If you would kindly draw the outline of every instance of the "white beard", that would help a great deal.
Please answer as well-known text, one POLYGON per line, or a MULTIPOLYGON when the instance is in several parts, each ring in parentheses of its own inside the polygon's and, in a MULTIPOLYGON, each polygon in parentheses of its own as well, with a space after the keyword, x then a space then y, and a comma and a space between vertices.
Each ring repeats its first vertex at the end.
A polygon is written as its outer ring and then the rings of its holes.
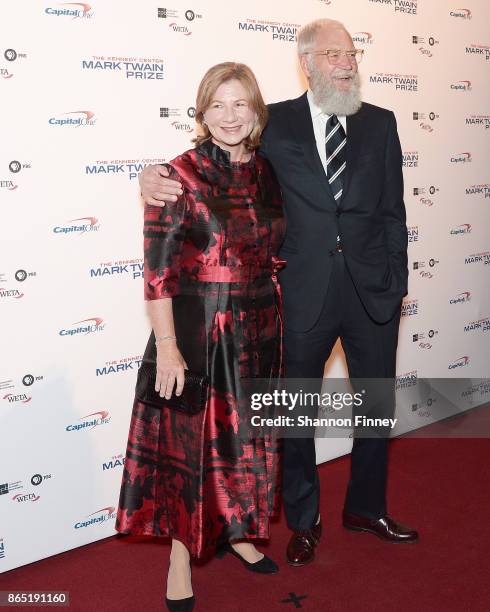
MULTIPOLYGON (((313 94, 313 99, 316 104, 324 113, 329 115, 333 114, 342 116, 346 116, 355 114, 361 106, 360 80, 359 73, 356 73, 353 78, 351 87, 349 91, 341 91, 336 88, 331 79, 325 76, 325 74, 313 66, 310 69, 311 75, 309 81, 310 88, 313 94)), ((347 72, 339 70, 338 75, 347 74, 347 72)))

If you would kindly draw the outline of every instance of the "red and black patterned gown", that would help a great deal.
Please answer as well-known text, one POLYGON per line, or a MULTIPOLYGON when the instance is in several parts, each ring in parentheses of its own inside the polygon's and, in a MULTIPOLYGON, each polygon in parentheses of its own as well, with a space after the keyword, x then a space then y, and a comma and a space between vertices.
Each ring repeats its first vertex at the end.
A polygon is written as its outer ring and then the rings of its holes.
MULTIPOLYGON (((173 537, 183 542, 195 558, 209 557, 224 540, 246 538, 267 538, 269 534, 269 517, 278 512, 280 493, 280 442, 271 433, 258 436, 246 424, 240 413, 241 378, 278 378, 283 375, 280 294, 276 273, 284 263, 276 258, 285 230, 280 189, 271 168, 265 159, 254 152, 249 162, 231 162, 228 153, 208 140, 170 162, 171 177, 182 182, 184 192, 177 202, 160 207, 146 205, 144 227, 144 264, 145 300, 171 297, 178 346, 190 370, 209 374, 212 390, 205 410, 196 416, 184 415, 168 408, 157 410, 135 401, 131 420, 115 530, 124 533, 173 537)), ((154 350, 154 336, 152 332, 146 350, 154 350)))

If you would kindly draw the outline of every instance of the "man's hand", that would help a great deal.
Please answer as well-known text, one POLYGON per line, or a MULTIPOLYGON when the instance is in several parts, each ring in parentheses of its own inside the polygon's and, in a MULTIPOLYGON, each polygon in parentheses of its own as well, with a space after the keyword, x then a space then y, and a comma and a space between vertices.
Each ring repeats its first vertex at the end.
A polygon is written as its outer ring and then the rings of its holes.
POLYGON ((167 168, 161 165, 149 165, 142 170, 138 177, 142 196, 146 203, 157 206, 164 206, 166 202, 175 202, 183 192, 181 183, 167 178, 169 176, 169 172, 167 168))

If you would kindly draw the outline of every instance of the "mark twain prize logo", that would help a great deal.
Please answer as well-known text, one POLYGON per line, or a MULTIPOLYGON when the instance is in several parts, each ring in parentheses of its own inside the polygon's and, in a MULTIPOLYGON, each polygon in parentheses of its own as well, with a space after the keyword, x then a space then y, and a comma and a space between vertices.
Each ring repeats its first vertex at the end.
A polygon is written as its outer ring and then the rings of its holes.
POLYGON ((72 19, 91 19, 94 14, 91 4, 74 2, 65 2, 63 3, 57 3, 49 6, 43 11, 47 15, 57 17, 69 17, 72 19))
POLYGON ((409 372, 401 374, 396 376, 396 391, 403 389, 412 387, 418 384, 418 371, 414 370, 409 372))
POLYGON ((465 20, 471 20, 472 18, 472 14, 471 10, 464 8, 460 8, 458 9, 454 9, 449 12, 450 16, 455 18, 459 18, 465 20))
POLYGON ((195 107, 190 106, 185 109, 176 107, 159 107, 159 115, 161 119, 169 119, 171 125, 175 130, 189 133, 194 130, 194 119, 196 111, 195 107))
POLYGON ((112 361, 106 362, 104 366, 97 368, 95 373, 96 377, 122 373, 130 370, 136 372, 139 368, 142 362, 142 356, 138 356, 134 357, 130 357, 112 361))
POLYGON ((451 163, 462 164, 471 163, 472 161, 472 156, 471 152, 460 152, 462 153, 458 153, 451 156, 450 161, 451 163))
POLYGON ((419 166, 419 155, 418 151, 406 151, 408 152, 403 152, 403 167, 408 168, 418 168, 419 166))
POLYGON ((414 197, 418 198, 419 203, 425 206, 430 207, 434 205, 434 201, 433 196, 439 192, 439 188, 432 185, 428 187, 414 187, 412 192, 414 197))
POLYGON ((451 298, 450 297, 449 303, 450 305, 463 304, 467 303, 471 301, 471 292, 469 291, 464 291, 460 293, 451 298))
POLYGON ((402 317, 408 317, 415 316, 419 314, 419 303, 418 299, 406 299, 402 301, 401 314, 402 317))
POLYGON ((470 186, 465 189, 465 194, 469 196, 470 195, 477 195, 483 198, 490 198, 490 184, 481 184, 479 185, 474 185, 470 186))
POLYGON ((471 55, 483 57, 486 61, 490 61, 490 46, 486 45, 477 44, 473 44, 465 47, 465 51, 466 55, 471 55))
POLYGON ((120 453, 120 454, 110 457, 110 459, 109 460, 102 463, 102 471, 111 470, 118 467, 123 467, 125 463, 125 459, 124 455, 120 453))
POLYGON ((300 29, 301 25, 292 23, 272 21, 257 19, 246 19, 246 20, 238 22, 238 31, 255 32, 268 35, 273 41, 295 43, 297 39, 297 31, 300 29))
POLYGON ((417 112, 413 112, 412 115, 413 120, 418 122, 419 127, 424 131, 428 133, 434 132, 434 123, 440 116, 432 111, 428 113, 417 112))
POLYGON ((136 258, 136 259, 116 261, 112 262, 102 262, 96 267, 90 268, 89 273, 91 278, 101 278, 116 277, 120 278, 125 277, 129 277, 133 279, 143 278, 144 263, 142 258, 136 258))
POLYGON ((97 160, 93 163, 85 166, 85 175, 92 176, 125 176, 129 181, 136 179, 139 173, 147 166, 153 164, 160 164, 166 161, 162 158, 148 159, 115 160, 97 160))
POLYGON ((65 113, 52 117, 50 117, 48 121, 49 125, 59 127, 81 127, 94 126, 96 122, 95 115, 92 111, 86 110, 81 110, 77 111, 73 111, 65 113))
POLYGON ((79 235, 88 233, 97 232, 101 228, 97 218, 93 217, 82 217, 84 218, 79 218, 68 221, 65 225, 60 226, 56 226, 52 229, 54 233, 60 235, 70 235, 75 234, 79 235))
POLYGON ((361 31, 353 34, 352 39, 354 43, 364 45, 370 45, 374 43, 374 38, 372 33, 363 31, 361 31))
POLYGON ((486 398, 490 392, 490 381, 486 380, 478 384, 474 384, 469 386, 461 392, 461 399, 473 400, 474 396, 476 395, 478 399, 486 398))
POLYGON ((82 335, 86 335, 103 331, 105 329, 105 325, 102 318, 98 317, 94 317, 76 322, 72 324, 65 329, 61 329, 58 334, 63 337, 69 336, 82 335))
POLYGON ((448 369, 451 370, 468 366, 470 363, 470 358, 467 356, 462 356, 448 364, 448 369))
POLYGON ((174 33, 185 36, 190 36, 193 31, 191 25, 197 20, 202 19, 203 15, 195 12, 190 9, 184 11, 168 8, 157 8, 157 15, 158 19, 164 19, 169 21, 168 28, 174 33))
POLYGON ((388 87, 394 91, 409 92, 418 92, 418 75, 406 75, 394 73, 381 73, 379 72, 369 76, 369 82, 373 84, 388 87))
POLYGON ((484 252, 481 252, 469 255, 464 259, 465 265, 481 264, 486 265, 490 265, 490 254, 489 250, 484 252))
POLYGON ((380 5, 389 6, 393 9, 395 13, 399 14, 410 15, 417 15, 418 0, 368 0, 370 3, 380 5))
POLYGON ((475 126, 480 127, 486 130, 490 128, 490 115, 471 115, 465 119, 465 124, 471 126, 475 126))
POLYGON ((98 524, 102 524, 109 520, 115 519, 117 515, 115 507, 106 507, 88 515, 86 518, 81 520, 74 524, 74 529, 78 529, 85 528, 98 524))
POLYGON ((410 243, 414 243, 419 242, 419 228, 416 224, 415 226, 408 226, 407 228, 408 238, 408 242, 410 243))
POLYGON ((439 44, 439 40, 437 40, 432 36, 424 37, 420 36, 412 35, 412 44, 417 45, 418 51, 425 57, 431 58, 434 54, 434 47, 439 44))
POLYGON ((102 410, 80 417, 79 422, 71 423, 65 427, 65 431, 70 432, 75 431, 90 430, 103 425, 106 425, 110 422, 111 418, 109 411, 102 410))
POLYGON ((486 332, 490 331, 490 317, 486 317, 470 322, 464 326, 464 332, 466 333, 475 331, 486 332))
POLYGON ((14 49, 10 48, 6 48, 3 53, 3 58, 9 64, 0 65, 0 76, 4 79, 11 79, 14 75, 13 70, 14 62, 19 59, 24 59, 28 56, 24 53, 18 52, 14 49))
POLYGON ((472 229, 472 228, 471 224, 466 223, 458 225, 450 230, 450 235, 455 236, 467 235, 471 233, 472 229))
POLYGON ((472 90, 472 82, 468 80, 459 80, 461 81, 456 81, 450 84, 450 90, 464 92, 468 92, 472 90))
POLYGON ((82 60, 82 70, 88 70, 98 72, 116 72, 124 75, 126 79, 147 80, 164 80, 164 64, 162 59, 158 58, 116 57, 92 56, 91 59, 82 60))

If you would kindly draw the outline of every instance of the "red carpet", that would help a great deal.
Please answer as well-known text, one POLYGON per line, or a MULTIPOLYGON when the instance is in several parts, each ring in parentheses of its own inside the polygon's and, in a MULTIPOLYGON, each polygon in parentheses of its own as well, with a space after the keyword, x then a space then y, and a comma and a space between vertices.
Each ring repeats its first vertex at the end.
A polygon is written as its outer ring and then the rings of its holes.
MULTIPOLYGON (((488 610, 490 605, 488 569, 490 536, 489 519, 489 439, 398 439, 391 442, 389 511, 397 519, 419 529, 421 540, 413 545, 388 544, 369 534, 353 533, 341 528, 340 517, 350 458, 344 457, 320 466, 324 534, 314 564, 300 568, 289 567, 283 559, 288 532, 283 519, 273 526, 271 545, 262 549, 280 564, 280 573, 270 576, 258 576, 246 571, 237 559, 228 556, 193 569, 194 591, 197 597, 196 612, 260 611, 283 612, 290 610, 359 612, 380 611, 456 612, 488 610), (290 599, 290 592, 301 598, 298 603, 281 601, 290 599)), ((64 590, 70 593, 72 611, 154 611, 163 609, 169 546, 160 540, 115 536, 0 575, 0 590, 64 590)))

